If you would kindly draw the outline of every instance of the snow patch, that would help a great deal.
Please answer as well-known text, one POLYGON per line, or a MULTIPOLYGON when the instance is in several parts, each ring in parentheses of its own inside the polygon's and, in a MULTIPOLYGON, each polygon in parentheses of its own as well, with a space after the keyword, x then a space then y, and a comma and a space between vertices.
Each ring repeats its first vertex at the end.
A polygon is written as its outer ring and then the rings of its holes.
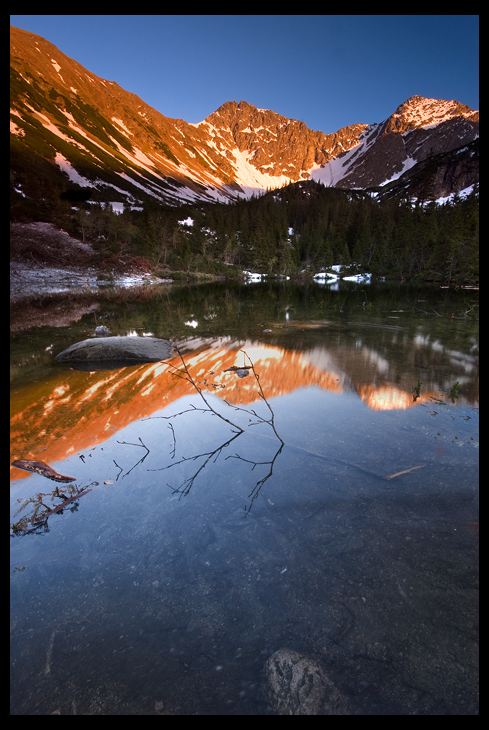
POLYGON ((132 135, 134 134, 124 125, 123 121, 117 118, 113 117, 112 116, 112 121, 114 122, 126 132, 127 134, 132 135))
POLYGON ((60 153, 56 153, 55 162, 60 168, 64 172, 68 175, 70 181, 83 187, 95 187, 93 183, 88 179, 78 173, 68 160, 60 153))

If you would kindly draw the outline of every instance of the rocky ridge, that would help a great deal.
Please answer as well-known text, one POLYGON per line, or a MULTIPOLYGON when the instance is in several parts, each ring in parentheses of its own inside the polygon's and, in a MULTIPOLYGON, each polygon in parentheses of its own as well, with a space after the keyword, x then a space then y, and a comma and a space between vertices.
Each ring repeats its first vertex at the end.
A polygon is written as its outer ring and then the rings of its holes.
POLYGON ((357 144, 358 136, 368 125, 359 124, 344 128, 333 134, 326 135, 319 131, 309 130, 304 122, 284 117, 270 110, 259 109, 243 100, 239 103, 232 101, 224 104, 199 125, 227 140, 229 146, 235 145, 241 153, 248 153, 250 162, 261 173, 275 177, 283 177, 292 181, 308 178, 309 170, 316 165, 321 165, 357 144))
MULTIPOLYGON (((400 177, 427 158, 459 149, 478 138, 478 113, 459 102, 412 97, 400 105, 388 119, 379 124, 354 124, 330 134, 308 129, 304 122, 284 117, 270 110, 260 109, 245 101, 228 101, 198 125, 166 117, 114 82, 96 76, 41 37, 16 28, 11 28, 11 156, 16 192, 25 195, 35 183, 31 173, 39 164, 50 167, 67 187, 85 188, 91 196, 136 205, 149 198, 171 204, 201 201, 230 201, 239 196, 249 197, 265 190, 311 177, 325 185, 346 188, 363 188, 383 185, 400 177)), ((471 176, 471 185, 479 180, 477 173, 471 176)), ((455 179, 451 193, 460 189, 455 179)))
MULTIPOLYGON (((344 188, 366 188, 380 186, 400 178, 419 163, 440 154, 457 151, 479 138, 479 113, 455 101, 446 101, 413 96, 398 107, 390 117, 380 124, 369 125, 359 136, 357 146, 312 173, 312 177, 323 184, 344 188)), ((470 185, 478 181, 478 165, 471 178, 470 185)), ((455 186, 446 193, 457 192, 464 188, 455 186)))

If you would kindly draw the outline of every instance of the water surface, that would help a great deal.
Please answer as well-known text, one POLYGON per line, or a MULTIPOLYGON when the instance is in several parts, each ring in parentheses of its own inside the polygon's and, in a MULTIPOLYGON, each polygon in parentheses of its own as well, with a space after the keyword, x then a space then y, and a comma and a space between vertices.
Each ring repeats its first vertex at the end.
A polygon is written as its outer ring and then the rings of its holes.
POLYGON ((11 678, 12 714, 274 714, 265 692, 264 661, 283 646, 318 658, 354 714, 477 714, 478 462, 478 338, 475 293, 409 287, 340 285, 334 290, 318 285, 264 284, 248 286, 222 285, 154 290, 145 297, 95 298, 74 302, 50 301, 14 314, 11 356, 11 459, 40 459, 77 481, 59 486, 38 475, 11 468, 11 678), (94 373, 74 371, 54 362, 56 352, 90 335, 100 322, 117 334, 136 333, 174 339, 194 383, 189 381, 178 353, 168 362, 94 373), (240 378, 232 368, 251 365, 248 375, 240 378), (45 514, 77 494, 62 511, 45 514))

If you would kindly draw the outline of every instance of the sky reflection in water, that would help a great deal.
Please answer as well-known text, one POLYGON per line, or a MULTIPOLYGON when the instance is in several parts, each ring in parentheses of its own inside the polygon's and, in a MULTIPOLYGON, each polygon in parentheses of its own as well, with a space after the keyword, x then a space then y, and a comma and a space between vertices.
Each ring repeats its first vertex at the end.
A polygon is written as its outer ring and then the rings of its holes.
MULTIPOLYGON (((85 373, 56 368, 48 379, 19 387, 13 394, 12 458, 39 458, 93 490, 31 531, 12 538, 12 714, 267 714, 272 711, 263 692, 263 666, 270 653, 284 646, 318 657, 355 714, 476 714, 478 508, 477 503, 478 411, 473 408, 475 355, 454 341, 413 347, 412 322, 405 322, 406 331, 381 329, 373 340, 370 326, 342 330, 315 317, 271 323, 272 338, 203 337, 179 343, 189 370, 214 408, 245 430, 240 433, 208 411, 193 387, 160 364, 107 372, 85 373), (270 417, 252 376, 240 378, 226 368, 244 364, 242 349, 252 358, 273 413, 283 447, 268 425, 236 405, 270 417), (465 376, 461 397, 453 403, 439 385, 461 380, 465 376), (421 397, 414 399, 413 390, 421 373, 421 397), (409 337, 409 348, 398 344, 409 337)), ((55 485, 42 477, 12 469, 12 515, 21 500, 42 492, 47 503, 55 485)))

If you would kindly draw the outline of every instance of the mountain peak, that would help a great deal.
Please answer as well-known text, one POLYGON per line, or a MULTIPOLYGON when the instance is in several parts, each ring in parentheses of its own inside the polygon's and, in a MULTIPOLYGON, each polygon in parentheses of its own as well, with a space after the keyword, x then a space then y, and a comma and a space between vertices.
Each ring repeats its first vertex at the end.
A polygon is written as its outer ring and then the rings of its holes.
POLYGON ((430 155, 456 149, 478 138, 478 113, 458 102, 413 96, 398 107, 386 121, 379 125, 354 124, 329 134, 309 129, 304 122, 283 116, 271 110, 259 108, 244 100, 226 102, 199 124, 190 124, 183 120, 165 117, 134 94, 93 74, 40 36, 11 27, 11 123, 14 177, 25 180, 37 166, 31 163, 37 158, 43 168, 52 167, 58 184, 77 185, 91 189, 94 199, 125 201, 133 205, 150 197, 165 203, 230 201, 239 195, 252 196, 265 190, 312 177, 328 186, 360 188, 381 185, 397 177, 430 155))
POLYGON ((459 117, 475 121, 479 120, 479 113, 458 101, 426 98, 416 94, 401 104, 386 122, 385 131, 405 132, 411 129, 436 125, 454 118, 459 117))

